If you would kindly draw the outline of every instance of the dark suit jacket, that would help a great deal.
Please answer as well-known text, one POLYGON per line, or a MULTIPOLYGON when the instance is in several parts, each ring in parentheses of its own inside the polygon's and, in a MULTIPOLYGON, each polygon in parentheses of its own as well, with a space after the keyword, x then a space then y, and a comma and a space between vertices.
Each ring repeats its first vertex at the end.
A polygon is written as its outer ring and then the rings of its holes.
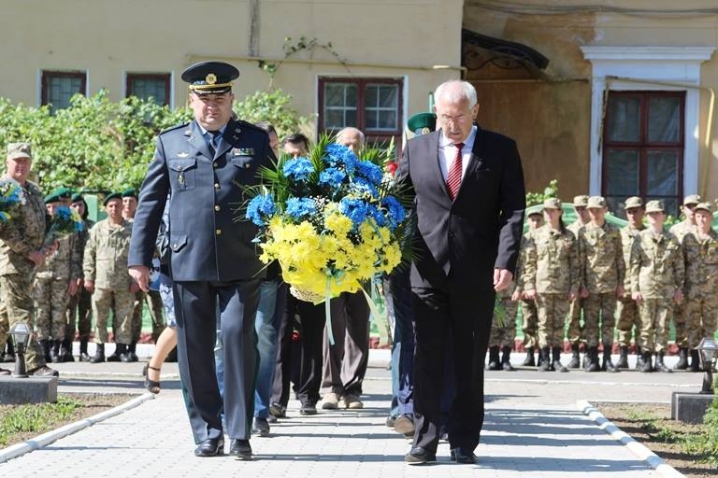
POLYGON ((445 287, 450 273, 453 281, 472 287, 492 288, 493 268, 503 268, 514 273, 520 244, 525 206, 525 189, 521 163, 515 141, 502 135, 478 128, 471 158, 455 201, 450 200, 446 183, 441 174, 438 149, 441 132, 437 131, 410 139, 406 145, 398 173, 398 179, 405 182, 415 194, 417 221, 415 240, 418 256, 412 267, 412 286, 439 288, 445 287))
POLYGON ((163 132, 158 137, 155 155, 142 186, 134 222, 128 265, 150 265, 165 204, 169 200, 169 226, 170 268, 173 281, 234 281, 263 276, 263 266, 257 256, 256 246, 251 242, 257 234, 257 228, 237 212, 244 200, 242 185, 258 185, 257 169, 261 166, 271 166, 270 160, 272 156, 267 133, 251 124, 230 120, 213 157, 196 121, 163 132))

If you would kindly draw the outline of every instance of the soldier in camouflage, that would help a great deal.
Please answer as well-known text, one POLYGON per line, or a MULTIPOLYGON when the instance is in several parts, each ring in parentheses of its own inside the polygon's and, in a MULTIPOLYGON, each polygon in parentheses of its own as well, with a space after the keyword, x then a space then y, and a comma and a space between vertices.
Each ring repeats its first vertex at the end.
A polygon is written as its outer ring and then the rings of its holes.
MULTIPOLYGON (((36 269, 34 288, 34 298, 37 315, 36 320, 37 324, 38 338, 47 358, 54 363, 62 362, 61 346, 65 340, 66 324, 66 310, 70 297, 77 293, 77 282, 82 276, 82 258, 78 256, 79 251, 75 243, 77 239, 76 235, 71 235, 58 240, 58 248, 56 252, 48 257, 43 265, 36 269)), ((52 216, 61 204, 62 191, 55 191, 44 198, 48 214, 52 216)))
MULTIPOLYGON (((675 342, 679 349, 679 360, 673 368, 677 370, 686 370, 688 367, 688 333, 686 327, 686 317, 684 313, 684 302, 674 304, 673 314, 673 318, 676 335, 675 342)), ((683 210, 684 220, 672 226, 669 231, 674 235, 681 245, 686 234, 694 230, 696 226, 696 221, 694 209, 697 204, 702 202, 701 196, 696 194, 685 196, 683 203, 683 210)))
MULTIPOLYGON (((581 317, 585 304, 585 300, 579 296, 570 303, 569 314, 569 321, 567 333, 567 337, 571 347, 572 353, 572 357, 570 361, 566 366, 570 369, 576 369, 580 368, 580 346, 583 340, 583 329, 581 325, 581 317)), ((568 230, 578 239, 579 230, 584 226, 589 223, 591 219, 587 210, 589 196, 585 195, 578 195, 573 198, 573 205, 577 220, 568 226, 568 230)))
POLYGON ((117 326, 115 335, 116 351, 121 361, 129 363, 128 346, 131 340, 131 312, 133 296, 137 290, 137 285, 131 278, 126 268, 130 244, 131 224, 124 220, 121 213, 122 201, 118 192, 107 196, 104 203, 108 217, 95 225, 90 232, 84 255, 83 267, 86 289, 92 293, 93 312, 96 318, 95 339, 97 346, 96 354, 90 359, 91 363, 105 362, 105 344, 108 340, 107 324, 111 308, 117 321, 117 326))
POLYGON ((641 372, 659 371, 672 372, 664 363, 664 355, 667 347, 671 315, 674 303, 680 302, 683 298, 683 286, 685 278, 685 268, 681 247, 676 237, 663 229, 665 214, 662 201, 649 201, 646 206, 649 227, 640 232, 632 247, 630 265, 632 297, 638 304, 642 324, 639 343, 644 356, 644 362, 641 372), (655 352, 656 356, 655 368, 652 362, 652 357, 655 352))
POLYGON ((686 325, 688 345, 691 357, 690 370, 696 372, 702 371, 699 362, 699 353, 696 349, 702 338, 707 337, 711 338, 715 336, 718 317, 718 297, 716 293, 718 289, 718 233, 711 228, 713 222, 715 208, 711 203, 703 202, 695 206, 694 211, 696 223, 696 228, 684 236, 682 245, 686 268, 685 292, 686 298, 685 309, 687 321, 686 325))
POLYGON ((515 370, 510 362, 510 355, 515 343, 516 335, 516 320, 518 309, 518 301, 511 299, 515 288, 515 284, 497 294, 497 303, 494 309, 494 315, 491 328, 489 343, 489 357, 488 370, 496 370, 513 371, 515 370), (499 361, 499 351, 503 352, 499 361))
MULTIPOLYGON (((32 331, 34 327, 34 305, 31 294, 35 268, 44 265, 46 255, 54 253, 55 245, 42 250, 46 226, 46 213, 43 196, 37 185, 27 179, 30 173, 32 165, 31 146, 27 143, 10 143, 7 148, 5 180, 15 181, 21 186, 24 199, 12 210, 11 219, 0 226, 0 292, 7 311, 8 323, 0 326, 0 343, 5 343, 9 327, 19 323, 25 323, 32 331)), ((44 376, 59 375, 57 371, 47 367, 43 351, 37 340, 36 335, 32 332, 25 356, 26 365, 28 374, 44 376)))
POLYGON ((526 244, 526 259, 523 282, 526 296, 537 301, 539 320, 539 342, 541 353, 541 364, 538 370, 568 372, 567 368, 561 364, 560 358, 564 340, 564 332, 569 304, 577 296, 580 283, 578 248, 576 237, 565 227, 561 218, 563 213, 561 201, 557 198, 550 198, 545 200, 543 205, 546 224, 535 232, 526 244))
MULTIPOLYGON (((631 275, 626 273, 624 279, 624 294, 619 299, 617 305, 618 320, 617 325, 620 354, 616 367, 620 369, 628 369, 628 352, 631 345, 632 335, 637 347, 636 353, 637 357, 636 369, 642 369, 642 352, 638 346, 641 323, 637 303, 631 298, 631 275), (635 327, 635 336, 633 332, 635 327)), ((642 198, 633 196, 627 199, 625 203, 625 212, 629 223, 620 230, 624 261, 628 270, 633 243, 641 231, 645 229, 643 222, 644 210, 642 198)))
POLYGON ((584 307, 584 330, 588 348, 586 370, 590 372, 601 371, 618 372, 612 362, 611 357, 614 335, 616 299, 623 296, 623 287, 625 268, 620 232, 618 228, 604 220, 607 209, 605 197, 591 196, 588 202, 588 208, 591 221, 579 230, 578 238, 582 280, 581 295, 586 301, 584 307), (599 343, 599 329, 603 348, 603 364, 599 367, 598 349, 599 343))

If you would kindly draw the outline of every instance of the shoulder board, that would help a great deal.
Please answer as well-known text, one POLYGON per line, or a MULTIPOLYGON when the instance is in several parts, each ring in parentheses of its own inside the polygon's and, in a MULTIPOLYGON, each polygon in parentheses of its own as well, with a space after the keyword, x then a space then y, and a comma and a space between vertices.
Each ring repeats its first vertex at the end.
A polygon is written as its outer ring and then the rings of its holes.
POLYGON ((186 127, 191 123, 187 122, 185 123, 179 124, 164 130, 159 133, 159 135, 163 135, 164 134, 175 130, 187 128, 186 127))

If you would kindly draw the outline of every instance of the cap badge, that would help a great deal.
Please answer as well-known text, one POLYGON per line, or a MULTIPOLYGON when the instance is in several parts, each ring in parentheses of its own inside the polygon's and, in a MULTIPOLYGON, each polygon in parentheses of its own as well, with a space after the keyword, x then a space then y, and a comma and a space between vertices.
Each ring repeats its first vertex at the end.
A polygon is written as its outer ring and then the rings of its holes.
POLYGON ((209 73, 206 77, 205 79, 206 83, 210 85, 214 85, 217 81, 217 78, 215 74, 211 73, 209 73))

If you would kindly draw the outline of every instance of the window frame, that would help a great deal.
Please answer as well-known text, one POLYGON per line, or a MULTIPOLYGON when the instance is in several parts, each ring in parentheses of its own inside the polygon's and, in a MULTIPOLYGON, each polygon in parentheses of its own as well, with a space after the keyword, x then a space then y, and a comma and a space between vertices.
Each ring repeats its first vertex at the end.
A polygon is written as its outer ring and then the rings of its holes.
MULTIPOLYGON (((41 105, 50 105, 52 104, 48 101, 49 91, 49 83, 52 78, 79 78, 81 81, 81 87, 79 93, 87 97, 87 72, 79 70, 42 70, 41 75, 41 105)), ((53 109, 59 109, 59 108, 52 105, 53 109)))
POLYGON ((172 106, 171 88, 171 73, 153 73, 131 72, 127 72, 125 76, 125 98, 129 98, 131 96, 137 96, 132 94, 132 81, 137 79, 152 80, 160 80, 164 81, 165 94, 166 102, 159 106, 172 106))

